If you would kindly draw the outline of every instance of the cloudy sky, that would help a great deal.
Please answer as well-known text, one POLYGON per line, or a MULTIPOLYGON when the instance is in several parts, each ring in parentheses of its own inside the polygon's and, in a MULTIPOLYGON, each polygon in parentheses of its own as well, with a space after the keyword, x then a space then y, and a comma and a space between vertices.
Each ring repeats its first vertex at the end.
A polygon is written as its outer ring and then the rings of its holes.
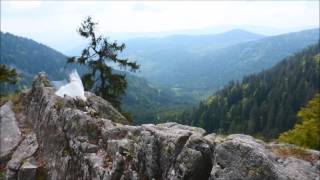
POLYGON ((62 51, 67 48, 63 45, 70 41, 78 42, 77 35, 75 31, 84 17, 89 15, 99 22, 99 31, 107 35, 118 33, 136 32, 182 32, 186 30, 199 29, 212 29, 222 27, 261 27, 272 28, 286 31, 295 30, 299 30, 314 27, 319 27, 319 1, 210 1, 114 1, 16 1, 1 1, 1 31, 9 32, 34 39, 62 51))

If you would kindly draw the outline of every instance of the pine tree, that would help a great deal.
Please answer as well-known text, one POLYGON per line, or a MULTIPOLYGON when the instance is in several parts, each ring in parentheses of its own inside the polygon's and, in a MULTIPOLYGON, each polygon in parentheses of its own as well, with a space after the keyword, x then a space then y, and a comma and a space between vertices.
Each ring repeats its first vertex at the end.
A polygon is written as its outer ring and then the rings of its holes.
POLYGON ((19 79, 19 77, 15 69, 13 68, 11 68, 3 64, 0 64, 0 81, 1 85, 3 83, 15 84, 19 79))
POLYGON ((83 75, 82 78, 83 83, 86 90, 92 91, 96 94, 109 101, 114 106, 120 110, 121 101, 121 95, 125 94, 125 90, 127 87, 127 82, 124 74, 115 73, 111 66, 107 63, 112 63, 117 64, 123 69, 129 67, 131 71, 139 70, 139 65, 135 62, 131 62, 127 59, 118 58, 118 54, 125 49, 125 44, 120 45, 116 42, 109 42, 108 38, 101 36, 97 36, 95 30, 97 23, 92 21, 92 17, 87 17, 83 22, 78 30, 79 35, 90 40, 89 46, 82 50, 82 53, 80 57, 72 57, 68 58, 68 63, 76 63, 82 65, 86 65, 89 71, 83 75))

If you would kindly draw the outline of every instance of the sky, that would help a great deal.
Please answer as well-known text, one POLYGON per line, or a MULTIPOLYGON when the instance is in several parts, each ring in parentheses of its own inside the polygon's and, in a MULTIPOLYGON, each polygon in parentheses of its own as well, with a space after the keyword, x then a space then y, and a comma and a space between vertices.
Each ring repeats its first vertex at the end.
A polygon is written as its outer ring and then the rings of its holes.
POLYGON ((116 38, 128 38, 137 34, 142 35, 159 34, 192 33, 212 33, 234 28, 242 28, 266 34, 273 34, 305 29, 319 27, 319 1, 211 1, 82 1, 25 1, 21 0, 19 1, 1 1, 1 31, 8 32, 18 35, 30 38, 50 46, 63 52, 73 48, 70 44, 78 44, 82 41, 75 31, 82 21, 88 15, 92 16, 95 21, 99 22, 98 31, 104 35, 116 38))

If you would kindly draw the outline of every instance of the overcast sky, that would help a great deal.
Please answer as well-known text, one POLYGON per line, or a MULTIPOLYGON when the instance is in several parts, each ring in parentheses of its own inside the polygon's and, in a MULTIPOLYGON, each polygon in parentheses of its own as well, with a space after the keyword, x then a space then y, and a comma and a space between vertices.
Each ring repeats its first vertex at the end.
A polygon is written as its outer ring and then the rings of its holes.
POLYGON ((66 48, 61 44, 66 44, 66 41, 77 41, 75 31, 84 17, 90 15, 99 22, 99 31, 107 35, 109 34, 123 32, 148 32, 179 31, 191 29, 199 29, 230 26, 244 27, 249 26, 260 26, 281 29, 301 29, 313 27, 319 27, 319 1, 247 1, 172 1, 117 1, 25 1, 1 1, 1 31, 9 32, 34 39, 47 44, 59 50, 66 48))

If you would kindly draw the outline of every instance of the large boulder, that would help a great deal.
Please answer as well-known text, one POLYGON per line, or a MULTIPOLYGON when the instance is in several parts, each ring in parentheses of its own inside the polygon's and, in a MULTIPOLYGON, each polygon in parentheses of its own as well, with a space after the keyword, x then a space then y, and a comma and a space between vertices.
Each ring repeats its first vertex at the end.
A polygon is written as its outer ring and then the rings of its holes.
POLYGON ((12 110, 12 102, 10 101, 0 107, 0 162, 4 162, 10 159, 10 157, 14 150, 22 139, 20 130, 17 123, 14 112, 12 110))
POLYGON ((290 157, 280 156, 272 152, 272 146, 265 143, 250 136, 237 134, 227 136, 221 143, 216 146, 215 153, 215 163, 212 169, 210 179, 215 180, 221 180, 244 179, 248 180, 273 179, 281 180, 294 179, 298 180, 303 179, 319 179, 319 174, 320 172, 312 162, 307 161, 290 157))
POLYGON ((283 179, 285 178, 280 172, 277 168, 275 159, 269 156, 266 152, 265 145, 261 142, 256 140, 250 136, 243 135, 237 134, 239 135, 231 135, 226 138, 222 143, 217 145, 215 154, 216 162, 212 170, 211 175, 211 179, 227 180, 236 179, 283 179))
POLYGON ((137 152, 138 168, 140 173, 149 178, 162 179, 193 179, 197 177, 200 178, 208 178, 211 170, 211 157, 213 153, 212 145, 203 137, 204 130, 200 128, 194 128, 174 123, 164 123, 166 124, 151 125, 153 124, 142 125, 143 129, 138 141, 137 152))

